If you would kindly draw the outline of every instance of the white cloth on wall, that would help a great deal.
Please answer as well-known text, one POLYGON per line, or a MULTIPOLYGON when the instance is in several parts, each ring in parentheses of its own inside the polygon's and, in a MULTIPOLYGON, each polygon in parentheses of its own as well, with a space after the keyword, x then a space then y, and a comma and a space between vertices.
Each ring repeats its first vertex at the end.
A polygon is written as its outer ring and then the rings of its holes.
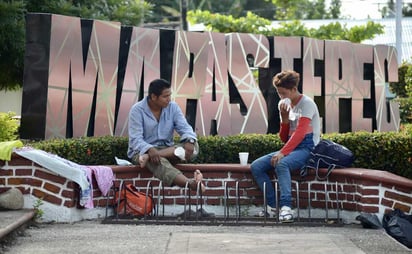
POLYGON ((86 208, 93 208, 93 189, 92 180, 94 175, 99 189, 104 196, 106 196, 112 185, 115 178, 112 169, 106 166, 84 166, 63 158, 57 155, 49 153, 45 151, 28 147, 15 149, 15 153, 34 162, 39 165, 49 170, 78 184, 81 188, 80 205, 86 208))
POLYGON ((58 156, 59 155, 52 154, 42 150, 36 149, 29 147, 22 147, 24 148, 19 148, 14 151, 17 154, 36 163, 37 164, 51 171, 76 183, 80 186, 81 190, 80 205, 84 206, 88 202, 90 198, 91 186, 87 178, 86 171, 82 168, 83 166, 58 156))

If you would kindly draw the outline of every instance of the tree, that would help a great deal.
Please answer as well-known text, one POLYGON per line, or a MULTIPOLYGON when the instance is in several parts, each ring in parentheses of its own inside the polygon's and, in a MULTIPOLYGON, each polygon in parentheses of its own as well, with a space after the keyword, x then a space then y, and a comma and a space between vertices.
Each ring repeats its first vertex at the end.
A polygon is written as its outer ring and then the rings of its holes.
POLYGON ((242 13, 242 16, 246 15, 248 11, 253 13, 263 18, 269 19, 270 20, 274 19, 274 15, 276 10, 276 6, 270 1, 267 0, 263 1, 247 0, 244 6, 244 9, 242 13))
POLYGON ((112 21, 117 21, 122 23, 122 25, 127 25, 136 26, 140 25, 144 15, 150 15, 151 5, 140 0, 61 0, 57 1, 41 0, 25 0, 26 4, 26 10, 29 12, 38 12, 60 14, 64 15, 82 17, 80 18, 94 19, 112 21))
POLYGON ((329 8, 330 18, 335 19, 336 19, 340 18, 341 12, 340 14, 341 2, 340 0, 332 0, 331 2, 331 6, 329 8))
POLYGON ((332 0, 329 10, 326 10, 325 0, 271 0, 276 8, 275 19, 280 20, 285 20, 308 19, 322 19, 339 18, 340 13, 341 0, 332 0))
MULTIPOLYGON (((305 19, 322 19, 339 18, 340 14, 341 0, 332 0, 329 9, 326 10, 325 0, 221 0, 217 1, 199 0, 186 0, 188 3, 188 10, 193 11, 207 11, 218 14, 226 15, 230 15, 235 18, 239 18, 246 15, 247 11, 253 13, 259 16, 270 20, 305 19)), ((150 22, 161 22, 176 21, 180 20, 180 7, 182 0, 146 0, 153 5, 153 8, 157 10, 147 21, 150 22)))
MULTIPOLYGON (((267 0, 221 0, 217 1, 203 0, 186 0, 188 3, 188 10, 196 11, 197 10, 208 11, 212 13, 217 13, 227 15, 231 15, 234 17, 238 18, 246 15, 247 11, 249 11, 265 18, 273 19, 274 15, 275 7, 271 1, 267 0)), ((180 7, 182 0, 146 0, 153 5, 153 9, 157 10, 152 16, 148 18, 147 22, 159 22, 180 21, 180 7)))
MULTIPOLYGON (((270 25, 272 23, 268 20, 260 17, 250 12, 246 13, 246 17, 235 18, 231 15, 213 14, 208 11, 202 11, 199 10, 195 11, 188 11, 188 19, 192 24, 199 23, 203 23, 210 31, 214 31, 224 33, 236 32, 243 33, 249 33, 252 31, 257 31, 261 28, 263 28, 270 25)), ((261 31, 264 32, 264 30, 261 31)))
POLYGON ((371 22, 373 21, 369 21, 364 25, 353 26, 349 30, 346 26, 339 22, 330 23, 327 25, 323 25, 316 29, 312 28, 310 31, 309 36, 313 38, 322 39, 343 40, 347 40, 355 43, 359 43, 365 40, 374 38, 378 34, 384 33, 383 26, 377 23, 371 22))
POLYGON ((313 28, 309 29, 305 27, 303 23, 298 20, 281 22, 279 28, 275 28, 271 26, 271 21, 260 17, 252 13, 248 12, 246 16, 237 19, 230 15, 213 14, 207 11, 193 11, 188 12, 188 18, 191 23, 202 23, 211 31, 226 33, 234 32, 247 33, 263 34, 267 36, 303 36, 320 39, 346 40, 357 43, 367 39, 371 39, 377 34, 383 34, 383 26, 368 20, 367 25, 354 26, 349 29, 344 25, 338 22, 331 23, 327 25, 323 25, 315 29, 313 28))
POLYGON ((81 17, 82 18, 115 21, 121 22, 124 25, 138 26, 143 19, 143 15, 150 15, 152 6, 148 3, 137 0, 58 0, 54 1, 46 0, 24 0, 20 1, 6 0, 0 1, 0 66, 1 70, 0 75, 0 90, 8 90, 17 89, 22 86, 23 80, 25 37, 25 21, 24 17, 27 12, 34 12, 49 13, 81 17))
POLYGON ((408 3, 407 5, 403 7, 402 12, 405 17, 411 17, 412 15, 412 3, 408 3))
MULTIPOLYGON (((397 97, 404 98, 408 97, 408 93, 406 87, 407 89, 408 85, 407 81, 411 81, 409 76, 408 78, 407 74, 409 69, 412 69, 412 67, 411 63, 405 62, 404 62, 399 66, 398 71, 398 82, 390 82, 390 87, 391 91, 397 95, 397 97)), ((411 83, 411 87, 412 89, 412 85, 411 83)), ((411 88, 411 92, 412 94, 412 90, 411 88)))
POLYGON ((396 99, 400 105, 400 117, 401 123, 412 123, 412 64, 407 62, 403 62, 398 69, 398 82, 390 82, 389 85, 392 92, 396 94, 396 99))
POLYGON ((23 64, 24 48, 24 18, 23 3, 19 1, 13 1, 9 3, 5 2, 0 2, 0 70, 0 90, 11 90, 19 88, 22 84, 23 70, 24 62, 23 64))
MULTIPOLYGON (((382 17, 394 17, 396 13, 396 6, 394 0, 388 0, 386 6, 382 7, 382 8, 380 11, 382 15, 382 17)), ((407 4, 402 6, 402 15, 406 17, 411 17, 412 15, 412 3, 407 3, 407 4)))

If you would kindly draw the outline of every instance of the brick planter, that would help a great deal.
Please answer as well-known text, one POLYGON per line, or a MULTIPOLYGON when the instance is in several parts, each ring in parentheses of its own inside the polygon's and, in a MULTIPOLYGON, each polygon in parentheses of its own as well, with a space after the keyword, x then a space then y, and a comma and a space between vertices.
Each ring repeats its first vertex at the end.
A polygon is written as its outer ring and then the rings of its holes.
MULTIPOLYGON (((388 211, 398 208, 407 213, 412 213, 412 180, 401 177, 384 171, 358 168, 334 169, 327 182, 316 180, 314 172, 310 171, 307 177, 303 179, 297 174, 292 175, 293 183, 292 187, 295 206, 299 205, 303 217, 310 204, 311 209, 322 211, 327 208, 333 210, 338 206, 342 212, 343 220, 352 221, 360 212, 375 213, 381 218, 388 211)), ((26 159, 14 154, 11 161, 0 161, 0 193, 11 188, 19 188, 25 196, 25 208, 32 208, 35 199, 43 199, 45 213, 43 219, 47 221, 51 220, 64 222, 105 216, 107 197, 103 197, 95 182, 93 193, 94 209, 85 209, 78 206, 79 188, 77 184, 53 173, 26 159)), ((222 211, 225 193, 228 197, 227 201, 231 206, 239 202, 242 207, 260 207, 263 202, 262 192, 258 189, 250 172, 249 165, 243 166, 236 164, 180 164, 176 166, 188 177, 193 177, 193 171, 198 168, 202 171, 207 189, 200 201, 202 205, 218 213, 222 211)), ((136 185, 140 190, 146 190, 148 183, 155 194, 156 201, 165 206, 164 214, 172 214, 176 212, 174 208, 182 206, 188 201, 185 197, 187 193, 184 188, 172 187, 166 187, 159 189, 160 182, 146 169, 134 166, 111 166, 116 177, 115 186, 122 181, 136 185)), ((113 205, 113 191, 109 191, 109 205, 113 205)), ((190 204, 196 204, 199 200, 192 198, 190 204)), ((327 170, 321 169, 319 174, 324 175, 327 170)), ((196 193, 191 190, 190 195, 196 198, 196 193)))

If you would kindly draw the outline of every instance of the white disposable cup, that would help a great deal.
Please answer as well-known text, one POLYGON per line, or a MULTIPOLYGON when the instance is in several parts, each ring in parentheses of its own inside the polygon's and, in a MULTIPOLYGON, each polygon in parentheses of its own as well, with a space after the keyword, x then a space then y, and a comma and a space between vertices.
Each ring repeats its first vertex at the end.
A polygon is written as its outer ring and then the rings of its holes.
POLYGON ((185 160, 185 151, 183 147, 177 147, 174 152, 175 156, 176 156, 182 160, 185 160))
POLYGON ((241 166, 242 165, 247 165, 248 161, 248 157, 249 153, 247 152, 239 152, 239 157, 241 166))

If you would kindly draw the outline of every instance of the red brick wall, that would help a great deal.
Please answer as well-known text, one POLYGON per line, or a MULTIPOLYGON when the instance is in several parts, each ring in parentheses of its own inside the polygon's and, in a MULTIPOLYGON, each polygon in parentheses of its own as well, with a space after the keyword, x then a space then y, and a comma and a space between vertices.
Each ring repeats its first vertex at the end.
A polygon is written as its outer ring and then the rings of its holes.
MULTIPOLYGON (((384 171, 355 168, 349 169, 335 169, 330 176, 328 181, 320 181, 316 180, 313 172, 309 172, 308 176, 302 180, 299 175, 293 175, 293 193, 295 204, 297 199, 297 187, 299 191, 299 198, 300 208, 307 208, 310 196, 311 207, 325 209, 325 197, 329 208, 336 209, 337 202, 341 210, 384 214, 388 210, 398 208, 407 213, 412 213, 412 180, 401 177, 384 171)), ((14 154, 11 161, 0 161, 0 193, 12 188, 18 188, 26 195, 30 195, 55 205, 70 208, 78 208, 79 186, 75 183, 53 173, 30 161, 14 154)), ((205 165, 187 164, 183 164, 176 166, 188 177, 193 177, 193 171, 198 168, 202 171, 207 189, 201 202, 206 205, 223 205, 226 187, 229 194, 228 203, 236 204, 236 190, 239 191, 239 200, 242 205, 261 205, 263 201, 263 196, 254 181, 249 170, 249 166, 243 166, 235 164, 209 164, 205 165)), ((126 183, 132 183, 144 191, 150 182, 156 198, 159 192, 159 182, 148 170, 133 166, 111 166, 116 177, 116 187, 122 179, 126 183)), ((160 202, 166 205, 183 205, 185 201, 185 192, 184 188, 168 187, 164 186, 164 198, 160 191, 160 202)), ((101 207, 106 207, 106 197, 103 197, 95 182, 93 186, 94 206, 101 207)), ((197 201, 195 191, 191 191, 191 201, 194 205, 197 201)), ((324 174, 325 170, 321 170, 320 175, 324 174)), ((108 196, 113 196, 112 189, 108 196)))
MULTIPOLYGON (((295 205, 297 197, 297 189, 299 189, 299 201, 301 209, 307 208, 310 194, 311 208, 325 208, 325 198, 328 198, 328 208, 336 209, 337 203, 342 210, 372 213, 384 213, 397 207, 407 213, 412 213, 412 180, 407 179, 384 171, 356 168, 349 169, 335 169, 329 177, 329 181, 316 181, 314 172, 310 171, 308 176, 304 180, 298 174, 292 175, 293 182, 292 186, 295 205)), ((185 164, 176 166, 188 177, 192 177, 194 169, 198 169, 202 171, 207 189, 201 202, 206 205, 223 205, 223 199, 225 192, 225 182, 227 187, 231 203, 235 203, 237 182, 241 204, 248 205, 261 205, 263 201, 262 193, 257 187, 250 172, 249 167, 235 164, 209 164, 205 165, 185 164)), ((128 183, 132 183, 144 190, 150 180, 156 193, 159 181, 153 178, 151 173, 144 169, 132 166, 112 166, 117 179, 123 179, 128 183)), ((184 189, 166 188, 163 203, 168 204, 184 204, 184 189)), ((322 169, 319 175, 323 175, 327 172, 322 169)), ((196 192, 191 192, 194 197, 196 192)))
POLYGON ((46 202, 59 206, 71 207, 75 207, 78 200, 78 190, 79 188, 77 184, 62 177, 57 175, 50 171, 28 160, 17 155, 13 154, 11 161, 0 161, 0 193, 4 192, 11 188, 17 188, 25 195, 31 195, 36 198, 41 199, 46 202))

